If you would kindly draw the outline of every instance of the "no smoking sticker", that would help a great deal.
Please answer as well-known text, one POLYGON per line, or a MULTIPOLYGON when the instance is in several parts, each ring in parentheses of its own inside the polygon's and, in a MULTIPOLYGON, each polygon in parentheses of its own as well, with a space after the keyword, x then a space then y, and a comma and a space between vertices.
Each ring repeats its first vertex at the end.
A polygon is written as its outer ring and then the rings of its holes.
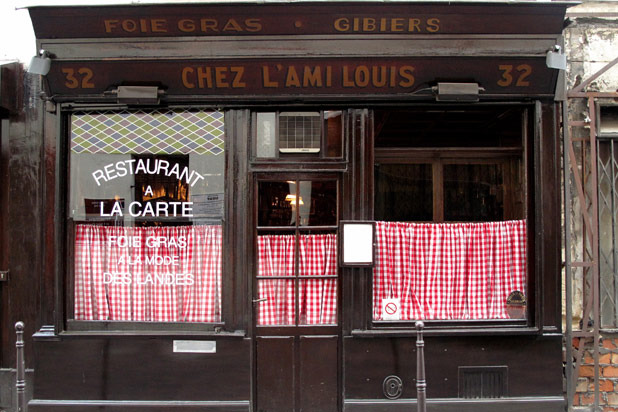
POLYGON ((401 306, 399 298, 388 298, 386 299, 382 299, 382 320, 401 320, 401 306))

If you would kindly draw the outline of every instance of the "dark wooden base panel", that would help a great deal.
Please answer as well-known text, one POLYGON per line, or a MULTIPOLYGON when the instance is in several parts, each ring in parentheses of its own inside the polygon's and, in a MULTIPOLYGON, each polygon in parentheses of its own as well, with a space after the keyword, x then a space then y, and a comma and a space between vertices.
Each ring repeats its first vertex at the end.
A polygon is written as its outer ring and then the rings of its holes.
MULTIPOLYGON (((173 342, 187 337, 159 336, 103 336, 61 335, 51 339, 35 340, 36 363, 33 400, 29 404, 29 411, 147 411, 152 410, 191 411, 196 410, 253 411, 252 380, 252 339, 239 337, 192 337, 193 340, 210 340, 216 342, 216 353, 180 353, 173 350, 173 342)), ((261 337, 257 339, 257 380, 265 385, 257 394, 258 410, 275 411, 291 410, 296 405, 304 405, 312 410, 377 411, 415 410, 416 347, 414 337, 343 337, 341 388, 337 382, 338 346, 336 336, 306 337, 282 337, 261 337), (389 400, 384 380, 392 376, 400 377, 402 385, 400 396, 389 400), (310 353, 327 360, 328 369, 312 370, 320 364, 312 362, 313 357, 293 360, 302 353, 310 353), (300 398, 294 400, 295 385, 301 385, 300 398), (272 353, 277 353, 279 362, 269 361, 272 353)), ((565 408, 561 382, 555 376, 561 376, 560 336, 429 336, 425 338, 428 411, 492 411, 499 407, 501 412, 528 411, 559 411, 565 408)))
POLYGON ((71 409, 74 402, 87 408, 102 408, 106 410, 122 410, 117 402, 125 403, 138 411, 150 408, 186 408, 208 408, 218 403, 227 410, 246 410, 246 404, 250 398, 250 340, 241 338, 189 337, 147 336, 143 337, 129 336, 95 337, 73 336, 63 336, 55 340, 35 341, 35 383, 31 410, 63 410, 59 408, 71 409), (174 340, 189 340, 187 339, 216 341, 216 353, 181 353, 174 351, 174 340))
POLYGON ((300 410, 306 412, 336 412, 338 408, 338 336, 272 336, 270 337, 258 337, 256 343, 257 370, 256 374, 257 398, 257 411, 287 411, 300 410))
MULTIPOLYGON (((528 336, 425 336, 425 361, 428 399, 452 399, 468 397, 488 398, 551 397, 563 397, 562 379, 556 379, 562 374, 561 335, 548 337, 528 336), (498 371, 502 377, 494 376, 498 371), (496 389, 498 382, 501 387, 496 389)), ((383 387, 386 378, 395 375, 402 380, 401 399, 416 399, 416 350, 414 338, 377 338, 344 338, 344 391, 347 401, 358 399, 387 399, 383 387)))
MULTIPOLYGON (((427 412, 493 412, 497 411, 504 412, 564 412, 566 403, 564 397, 541 397, 537 398, 515 398, 476 400, 452 399, 427 399, 427 412)), ((405 412, 416 411, 417 407, 415 399, 402 399, 397 401, 381 400, 350 400, 344 402, 344 412, 405 412)))

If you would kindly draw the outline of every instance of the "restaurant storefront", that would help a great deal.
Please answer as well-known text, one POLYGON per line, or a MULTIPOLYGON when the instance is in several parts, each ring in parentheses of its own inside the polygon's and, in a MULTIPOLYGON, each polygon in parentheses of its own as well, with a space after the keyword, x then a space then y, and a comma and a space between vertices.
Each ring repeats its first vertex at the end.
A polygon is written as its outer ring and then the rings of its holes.
POLYGON ((46 255, 42 294, 42 323, 34 337, 34 390, 30 411, 81 410, 396 411, 410 409, 416 402, 415 321, 424 320, 429 410, 564 410, 560 300, 560 105, 554 101, 560 72, 547 66, 547 54, 560 45, 566 2, 350 2, 236 3, 195 2, 186 4, 28 7, 41 52, 46 106, 45 150, 55 161, 46 163, 46 255), (371 232, 368 250, 361 243, 364 228, 371 232))

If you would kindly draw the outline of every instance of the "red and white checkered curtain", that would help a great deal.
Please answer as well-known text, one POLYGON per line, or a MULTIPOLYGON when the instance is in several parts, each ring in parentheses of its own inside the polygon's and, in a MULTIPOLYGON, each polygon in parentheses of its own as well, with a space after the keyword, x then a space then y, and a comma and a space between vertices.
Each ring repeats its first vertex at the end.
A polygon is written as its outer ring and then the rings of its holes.
POLYGON ((147 321, 168 322, 219 322, 221 318, 221 253, 222 231, 221 226, 152 227, 145 228, 86 225, 77 225, 75 243, 75 320, 147 321))
POLYGON ((260 301, 258 305, 258 325, 295 325, 295 319, 294 277, 295 267, 295 235, 264 235, 258 237, 258 277, 274 277, 274 279, 258 279, 258 296, 260 301))
POLYGON ((526 292, 526 220, 498 222, 432 224, 428 223, 376 222, 377 251, 373 287, 373 312, 375 320, 382 320, 382 299, 399 298, 401 320, 432 319, 450 320, 471 319, 507 319, 506 300, 512 291, 526 292))
MULTIPOLYGON (((334 324, 337 322, 337 248, 336 235, 331 234, 323 235, 300 235, 299 240, 299 305, 299 323, 307 325, 334 324), (319 276, 330 276, 324 279, 318 279, 319 276)), ((273 279, 258 279, 258 296, 259 300, 257 325, 292 325, 296 324, 295 313, 295 235, 258 235, 258 277, 273 277, 273 279)))
POLYGON ((304 325, 314 325, 337 324, 337 247, 336 234, 324 234, 322 235, 300 235, 300 278, 299 293, 300 323, 304 325), (325 279, 312 278, 308 279, 302 279, 303 276, 317 277, 322 276, 335 276, 325 279))

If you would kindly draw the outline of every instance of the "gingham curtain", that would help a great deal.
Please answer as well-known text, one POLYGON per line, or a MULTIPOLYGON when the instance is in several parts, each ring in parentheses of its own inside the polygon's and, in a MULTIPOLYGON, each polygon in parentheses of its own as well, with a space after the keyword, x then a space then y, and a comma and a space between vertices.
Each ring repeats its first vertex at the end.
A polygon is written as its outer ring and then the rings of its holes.
POLYGON ((222 230, 220 226, 151 227, 145 228, 86 225, 77 225, 75 241, 75 320, 147 321, 168 322, 218 322, 221 318, 221 252, 222 230), (111 281, 110 273, 121 274, 111 281), (121 243, 112 239, 124 239, 121 243), (126 239, 133 239, 127 245, 126 239))
POLYGON ((300 323, 305 325, 326 324, 336 324, 337 306, 337 278, 320 279, 316 278, 302 279, 303 276, 317 277, 322 276, 337 276, 337 246, 336 235, 332 234, 324 235, 302 235, 299 240, 300 252, 300 274, 301 278, 299 288, 300 323))
POLYGON ((373 315, 375 320, 382 320, 382 298, 396 298, 400 300, 401 320, 428 319, 458 320, 463 319, 507 319, 506 300, 510 293, 517 290, 526 293, 526 220, 498 222, 433 224, 424 223, 376 222, 377 251, 373 287, 373 315))
MULTIPOLYGON (((337 248, 336 235, 331 234, 323 235, 300 235, 299 240, 299 305, 299 324, 308 325, 336 324, 337 320, 337 248), (319 280, 320 276, 334 276, 319 280)), ((258 308, 258 325, 292 325, 296 324, 295 313, 295 235, 264 235, 258 237, 258 277, 277 277, 273 279, 258 279, 258 295, 260 302, 258 308)))
POLYGON ((278 277, 274 279, 258 279, 258 286, 258 325, 293 325, 295 321, 294 277, 295 247, 295 237, 291 235, 266 235, 258 237, 258 277, 278 277))

